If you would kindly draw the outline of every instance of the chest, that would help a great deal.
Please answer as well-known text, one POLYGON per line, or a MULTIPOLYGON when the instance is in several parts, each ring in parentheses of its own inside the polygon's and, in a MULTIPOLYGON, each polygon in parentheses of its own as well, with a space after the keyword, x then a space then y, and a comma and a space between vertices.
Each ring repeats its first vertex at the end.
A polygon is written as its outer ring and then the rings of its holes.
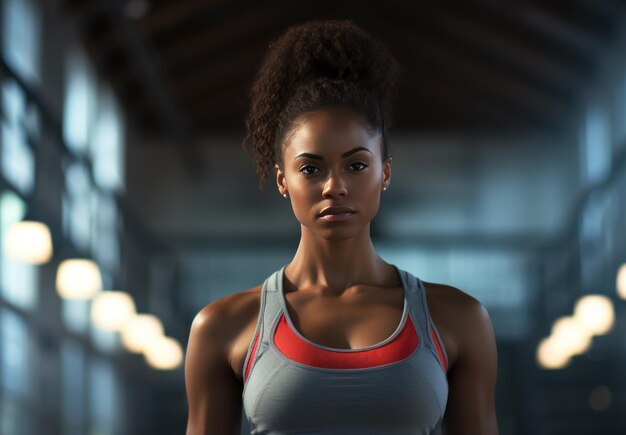
POLYGON ((285 298, 288 317, 296 330, 295 332, 314 344, 337 349, 355 349, 373 346, 387 339, 396 329, 401 321, 404 308, 403 289, 399 287, 376 292, 366 290, 340 298, 336 297, 324 297, 307 295, 303 293, 286 293, 285 298))
MULTIPOLYGON (((297 333, 312 343, 338 349, 353 349, 369 347, 382 342, 392 335, 401 321, 404 306, 403 289, 399 287, 388 289, 384 292, 360 292, 343 299, 326 297, 316 297, 306 293, 289 292, 285 294, 286 305, 289 317, 297 333)), ((425 287, 430 313, 441 336, 449 358, 450 368, 455 362, 457 353, 453 335, 448 325, 452 322, 445 308, 445 299, 437 297, 436 290, 425 287)), ((230 361, 233 372, 238 379, 243 380, 243 363, 253 337, 258 318, 260 303, 260 291, 257 297, 257 306, 250 318, 242 319, 245 324, 243 332, 235 341, 231 349, 230 361)))

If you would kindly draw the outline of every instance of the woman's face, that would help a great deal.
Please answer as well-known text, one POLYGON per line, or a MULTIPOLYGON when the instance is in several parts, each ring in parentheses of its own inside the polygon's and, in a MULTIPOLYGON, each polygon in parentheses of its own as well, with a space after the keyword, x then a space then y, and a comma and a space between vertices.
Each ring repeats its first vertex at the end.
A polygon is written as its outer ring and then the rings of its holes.
POLYGON ((329 108, 309 113, 299 120, 283 146, 284 173, 276 164, 277 185, 281 194, 287 193, 297 220, 314 233, 347 237, 361 230, 368 225, 378 212, 381 192, 389 183, 391 175, 391 159, 381 162, 381 137, 379 133, 370 133, 363 119, 348 109, 338 108, 329 108), (322 210, 328 207, 346 207, 355 211, 344 219, 338 218, 330 219, 319 216, 322 210))

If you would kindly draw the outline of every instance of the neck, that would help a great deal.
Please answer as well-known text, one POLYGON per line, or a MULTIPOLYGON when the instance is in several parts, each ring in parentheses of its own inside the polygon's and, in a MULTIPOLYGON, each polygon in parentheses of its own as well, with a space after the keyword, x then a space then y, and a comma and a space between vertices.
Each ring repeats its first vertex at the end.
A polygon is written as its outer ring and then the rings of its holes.
POLYGON ((340 294, 351 287, 358 285, 381 286, 397 286, 400 281, 393 267, 380 258, 370 240, 369 225, 362 232, 347 238, 338 237, 331 239, 325 239, 315 236, 303 227, 301 239, 296 254, 285 270, 285 275, 292 287, 298 289, 309 288, 324 288, 340 294))

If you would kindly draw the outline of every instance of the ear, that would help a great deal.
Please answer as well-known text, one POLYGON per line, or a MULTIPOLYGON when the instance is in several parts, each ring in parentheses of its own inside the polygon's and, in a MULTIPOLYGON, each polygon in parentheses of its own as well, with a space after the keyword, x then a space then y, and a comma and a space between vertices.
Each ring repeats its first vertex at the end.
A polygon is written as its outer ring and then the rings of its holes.
POLYGON ((383 184, 384 186, 388 186, 391 180, 391 166, 392 158, 390 157, 384 162, 383 167, 383 184))
POLYGON ((274 168, 276 173, 276 180, 279 192, 283 194, 287 192, 287 187, 286 180, 285 176, 283 172, 280 168, 278 164, 275 164, 274 168))

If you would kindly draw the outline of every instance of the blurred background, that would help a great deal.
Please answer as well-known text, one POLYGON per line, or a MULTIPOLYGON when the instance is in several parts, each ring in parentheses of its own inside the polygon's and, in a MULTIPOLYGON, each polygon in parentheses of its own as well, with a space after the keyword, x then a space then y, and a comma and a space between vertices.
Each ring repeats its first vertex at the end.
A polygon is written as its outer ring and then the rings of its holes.
POLYGON ((297 22, 318 18, 348 18, 384 41, 404 69, 396 106, 396 125, 389 137, 393 163, 393 179, 372 226, 372 240, 383 258, 425 280, 456 286, 480 300, 490 313, 498 345, 497 415, 501 435, 626 434, 626 267, 626 4, 623 0, 420 2, 389 0, 383 5, 356 1, 132 0, 0 0, 0 434, 183 434, 187 416, 183 361, 191 320, 202 307, 217 298, 255 286, 293 258, 301 228, 270 178, 266 191, 258 191, 254 164, 242 151, 247 92, 269 42, 297 22))

